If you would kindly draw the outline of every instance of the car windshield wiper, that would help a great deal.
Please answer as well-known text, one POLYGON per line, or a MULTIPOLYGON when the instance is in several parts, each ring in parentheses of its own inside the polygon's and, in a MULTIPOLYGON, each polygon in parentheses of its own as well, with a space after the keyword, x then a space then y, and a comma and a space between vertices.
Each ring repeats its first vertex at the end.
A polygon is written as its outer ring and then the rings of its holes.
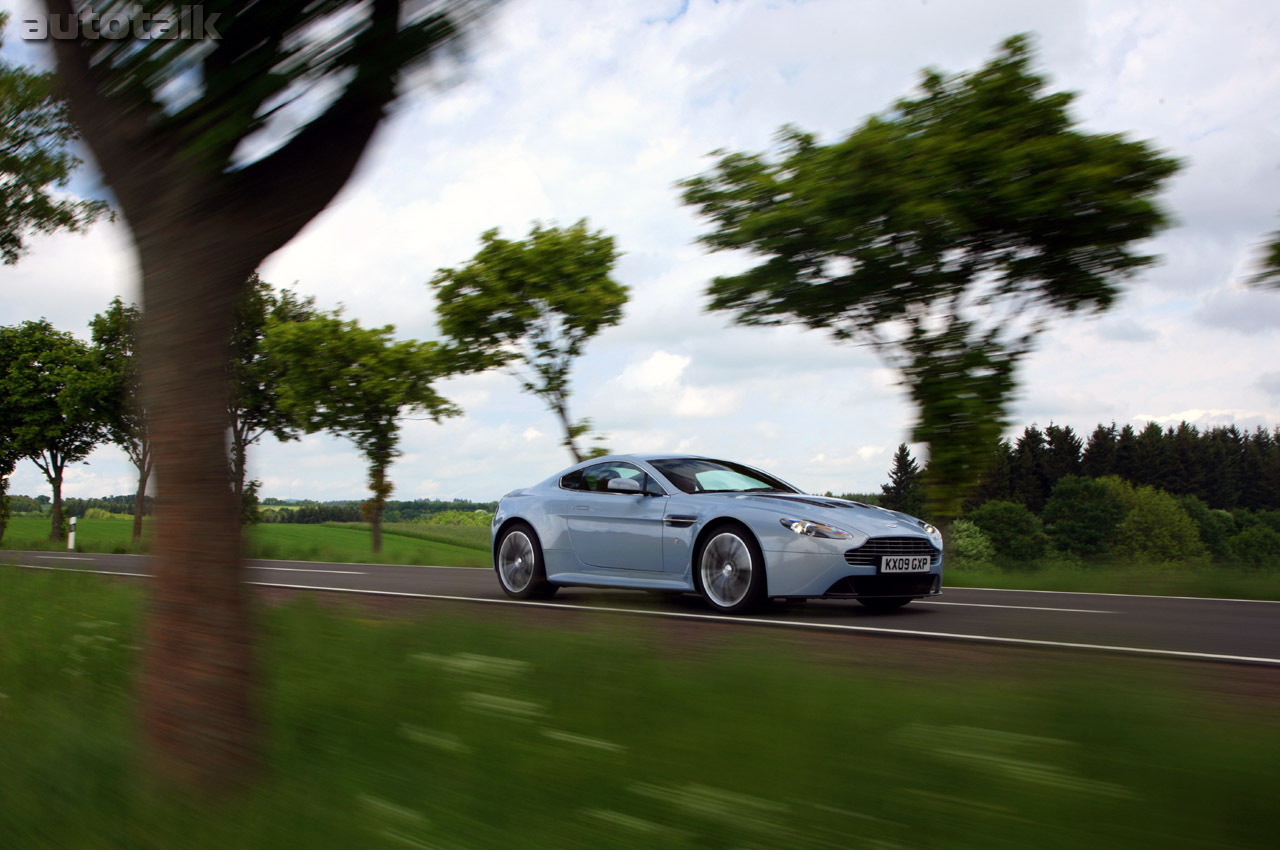
POLYGON ((762 492, 785 493, 794 493, 795 491, 788 490, 772 487, 761 487, 757 488, 748 488, 737 492, 762 492))

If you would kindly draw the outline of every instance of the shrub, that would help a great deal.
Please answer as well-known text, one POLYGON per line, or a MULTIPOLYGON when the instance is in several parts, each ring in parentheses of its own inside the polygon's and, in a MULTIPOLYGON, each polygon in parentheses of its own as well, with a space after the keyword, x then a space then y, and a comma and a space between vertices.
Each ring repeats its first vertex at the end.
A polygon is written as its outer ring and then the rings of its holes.
POLYGON ((1049 537, 1059 552, 1082 556, 1098 555, 1107 551, 1113 543, 1117 529, 1124 516, 1124 505, 1117 488, 1104 481, 1074 476, 1064 476, 1054 487, 1043 513, 1043 520, 1049 537))
POLYGON ((946 563, 948 567, 960 569, 979 569, 990 566, 994 563, 995 550, 988 536, 973 522, 958 518, 952 525, 946 539, 946 563))
POLYGON ((1196 496, 1188 494, 1176 498, 1179 505, 1193 520, 1197 525, 1200 537, 1211 554, 1221 557, 1231 555, 1229 540, 1236 532, 1236 524, 1231 514, 1221 510, 1213 510, 1196 496))
POLYGON ((971 512, 966 518, 983 531, 999 556, 1023 562, 1037 559, 1045 553, 1048 541, 1040 519, 1024 506, 1017 503, 997 500, 987 502, 971 512))
POLYGON ((1229 541, 1229 547, 1232 555, 1241 565, 1255 569, 1280 567, 1280 534, 1266 525, 1259 523, 1249 527, 1231 537, 1229 541))
POLYGON ((104 519, 112 519, 113 515, 108 511, 102 508, 94 507, 86 510, 84 514, 85 519, 99 520, 104 519))
POLYGON ((1118 528, 1115 552, 1123 558, 1137 563, 1166 564, 1186 560, 1204 554, 1205 548, 1199 536, 1199 530, 1195 522, 1170 494, 1149 486, 1135 488, 1133 505, 1118 528))
POLYGON ((488 526, 492 523, 493 514, 482 509, 471 511, 447 510, 429 515, 425 520, 425 524, 476 526, 488 526))

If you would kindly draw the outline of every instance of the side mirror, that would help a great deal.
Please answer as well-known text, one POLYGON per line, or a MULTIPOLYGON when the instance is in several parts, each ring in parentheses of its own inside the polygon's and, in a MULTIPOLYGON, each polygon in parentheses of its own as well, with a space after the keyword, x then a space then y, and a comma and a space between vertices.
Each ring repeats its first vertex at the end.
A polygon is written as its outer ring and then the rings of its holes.
POLYGON ((626 478, 616 478, 608 481, 606 485, 607 490, 612 491, 628 493, 639 495, 641 491, 641 485, 639 480, 626 478))

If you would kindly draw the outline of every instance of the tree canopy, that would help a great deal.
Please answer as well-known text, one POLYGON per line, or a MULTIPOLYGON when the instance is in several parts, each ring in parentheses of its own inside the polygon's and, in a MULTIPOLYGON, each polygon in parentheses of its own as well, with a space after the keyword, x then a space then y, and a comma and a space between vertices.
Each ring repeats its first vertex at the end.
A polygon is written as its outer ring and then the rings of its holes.
POLYGON ((776 154, 716 152, 720 159, 709 172, 682 181, 683 199, 714 226, 700 241, 713 250, 744 250, 760 261, 741 273, 718 277, 708 288, 711 309, 729 311, 742 324, 798 324, 879 348, 905 375, 920 414, 912 438, 929 444, 934 510, 953 517, 978 468, 966 445, 987 451, 998 436, 985 423, 1002 421, 1014 385, 1013 370, 1050 313, 1106 309, 1119 295, 1119 283, 1155 260, 1135 247, 1169 223, 1153 198, 1179 165, 1144 142, 1078 130, 1068 110, 1074 95, 1049 90, 1047 80, 1033 71, 1029 38, 1015 35, 983 68, 963 74, 924 71, 919 91, 829 145, 792 126, 781 129, 776 154), (940 392, 917 388, 928 371, 940 392), (973 404, 953 405, 955 396, 972 397, 973 404))
POLYGON ((243 510, 248 510, 248 496, 256 491, 256 485, 246 486, 247 449, 268 433, 281 442, 296 439, 304 426, 280 402, 281 365, 268 355, 264 345, 268 325, 306 321, 317 316, 313 298, 302 297, 287 289, 277 292, 255 273, 250 279, 236 307, 231 337, 232 352, 229 367, 231 391, 228 407, 231 435, 230 458, 232 488, 243 510))
POLYGON ((309 433, 324 430, 352 440, 368 462, 371 498, 366 507, 373 529, 373 551, 379 551, 381 514, 394 487, 385 474, 399 451, 400 419, 417 413, 436 422, 462 412, 435 391, 431 384, 449 373, 450 361, 442 356, 439 344, 395 340, 393 326, 365 329, 336 315, 319 315, 301 323, 273 317, 269 320, 264 349, 280 371, 278 404, 281 409, 309 433))
POLYGON ((568 413, 571 368, 588 341, 602 330, 620 322, 629 291, 610 277, 619 254, 610 235, 590 230, 585 219, 565 228, 535 223, 526 241, 501 239, 496 228, 481 234, 481 250, 465 265, 455 269, 441 268, 430 283, 437 289, 439 326, 452 342, 457 357, 475 368, 507 367, 520 382, 522 389, 543 399, 565 430, 564 444, 578 462, 586 457, 576 441, 591 429, 588 420, 573 422, 568 413))
MULTIPOLYGON (((64 102, 57 94, 54 74, 38 73, 0 61, 0 173, 4 179, 0 181, 0 259, 7 264, 15 263, 26 251, 26 239, 33 233, 47 233, 62 229, 74 231, 82 230, 107 212, 106 203, 96 200, 75 200, 58 191, 66 187, 71 174, 81 162, 70 150, 78 135, 64 102)), ((9 14, 0 11, 0 46, 9 14)))
POLYGON ((134 506, 133 540, 140 540, 146 504, 146 487, 154 468, 148 417, 142 398, 138 340, 141 311, 134 305, 126 306, 117 295, 105 312, 95 316, 90 325, 97 375, 107 384, 102 396, 103 404, 102 415, 110 441, 123 449, 138 471, 139 477, 134 506))
POLYGON ((91 348, 71 334, 56 330, 47 320, 23 322, 20 326, 0 328, 0 406, 8 410, 13 444, 20 456, 31 459, 47 478, 53 490, 51 540, 62 540, 62 483, 66 465, 80 462, 104 439, 106 430, 103 403, 105 386, 95 370, 91 348))

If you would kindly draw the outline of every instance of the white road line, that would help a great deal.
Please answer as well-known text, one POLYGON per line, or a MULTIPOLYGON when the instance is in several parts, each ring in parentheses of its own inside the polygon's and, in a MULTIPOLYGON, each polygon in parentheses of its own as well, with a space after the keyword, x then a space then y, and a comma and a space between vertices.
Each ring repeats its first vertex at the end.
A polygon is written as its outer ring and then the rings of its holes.
POLYGON ((1062 591, 1003 588, 970 587, 964 586, 944 586, 944 590, 959 591, 971 590, 989 592, 1029 593, 1134 598, 1141 599, 1164 599, 1198 601, 1229 602, 1241 602, 1267 604, 1280 604, 1280 600, 1267 600, 1240 598, 1181 596, 1083 591, 1062 591))
POLYGON ((149 574, 115 571, 111 571, 96 569, 76 569, 46 565, 16 564, 13 565, 20 568, 40 570, 78 572, 86 574, 119 576, 145 578, 151 578, 149 574))
POLYGON ((258 566, 248 566, 249 569, 261 570, 282 571, 306 573, 320 573, 338 575, 366 575, 366 572, 335 570, 280 567, 258 566))
POLYGON ((52 555, 36 555, 35 558, 46 559, 66 560, 79 561, 92 561, 96 559, 92 556, 74 556, 52 555))
POLYGON ((1050 607, 1007 605, 984 603, 970 603, 946 601, 918 600, 912 604, 918 605, 920 604, 935 605, 991 608, 1078 613, 1109 614, 1118 612, 1105 610, 1050 607))

